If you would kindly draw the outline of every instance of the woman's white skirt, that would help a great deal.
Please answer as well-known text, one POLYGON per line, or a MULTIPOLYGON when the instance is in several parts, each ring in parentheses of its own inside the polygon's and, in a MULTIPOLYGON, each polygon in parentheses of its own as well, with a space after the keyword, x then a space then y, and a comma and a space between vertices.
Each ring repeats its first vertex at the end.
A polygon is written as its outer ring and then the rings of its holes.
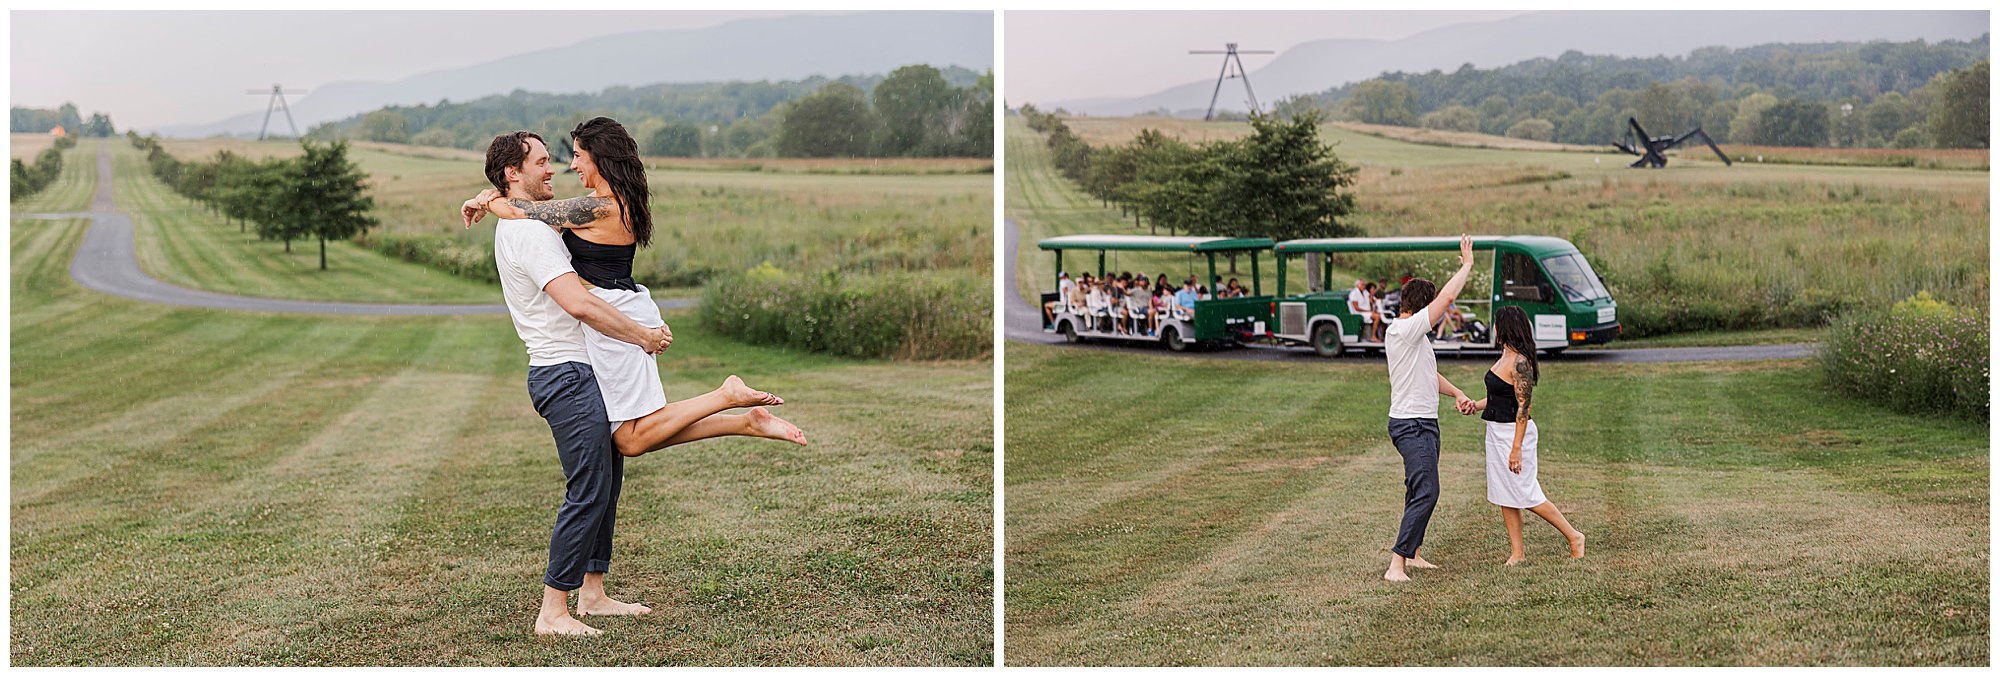
POLYGON ((1508 459, 1511 452, 1516 423, 1501 423, 1486 421, 1486 472, 1488 483, 1488 501, 1504 507, 1531 508, 1547 501, 1537 479, 1537 428, 1534 420, 1529 420, 1522 442, 1521 471, 1516 474, 1509 469, 1508 459))
MULTIPOLYGON (((585 324, 587 355, 605 403, 608 418, 613 424, 642 417, 663 408, 667 404, 655 356, 647 353, 639 346, 609 337, 585 324)), ((664 325, 663 319, 647 288, 637 284, 637 292, 593 286, 590 291, 642 326, 657 327, 664 325)))

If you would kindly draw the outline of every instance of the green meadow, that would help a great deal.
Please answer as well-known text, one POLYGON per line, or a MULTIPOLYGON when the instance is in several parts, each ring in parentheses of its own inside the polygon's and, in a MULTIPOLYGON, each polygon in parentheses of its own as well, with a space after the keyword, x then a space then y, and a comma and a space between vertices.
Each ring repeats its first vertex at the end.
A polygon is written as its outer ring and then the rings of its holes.
MULTIPOLYGON (((1824 395, 1815 366, 1805 361, 1624 365, 1546 364, 1536 399, 1542 488, 1589 539, 1585 558, 1571 560, 1561 536, 1535 516, 1525 518, 1528 563, 1504 568, 1509 544, 1497 509, 1485 500, 1482 422, 1448 413, 1442 424, 1441 495, 1422 552, 1441 567, 1400 585, 1382 581, 1403 506, 1401 463, 1384 430, 1387 385, 1379 363, 1301 365, 1159 357, 1010 343, 1007 348, 1007 663, 1014 665, 1983 665, 1990 663, 1990 447, 1985 424, 1910 416, 1824 395)), ((1447 365, 1441 373, 1477 396, 1484 365, 1447 365)))
MULTIPOLYGON (((11 664, 18 665, 980 665, 992 662, 992 362, 851 361, 742 344, 702 330, 685 313, 668 315, 678 340, 660 361, 669 397, 699 395, 734 373, 789 400, 773 411, 804 428, 811 447, 737 438, 699 442, 627 461, 610 593, 655 608, 649 617, 593 618, 605 637, 548 639, 532 634, 550 528, 564 485, 547 427, 526 398, 524 350, 506 316, 408 318, 223 312, 134 302, 81 289, 66 274, 86 222, 14 220, 11 225, 11 664)), ((316 242, 261 243, 154 182, 127 143, 113 139, 119 207, 134 216, 146 270, 176 284, 245 295, 340 300, 498 303, 497 287, 333 242, 328 273, 317 271, 316 242)), ((387 191, 379 197, 392 229, 436 220, 387 191)), ((443 161, 358 151, 369 171, 443 161)))
MULTIPOLYGON (((767 262, 784 271, 852 274, 944 270, 991 274, 993 175, 955 160, 889 160, 864 166, 808 160, 766 160, 752 166, 738 163, 704 164, 656 159, 648 172, 655 238, 635 259, 635 278, 656 288, 696 287, 711 276, 743 272, 767 262)), ((361 144, 349 155, 370 177, 370 188, 383 223, 380 236, 444 241, 453 256, 477 259, 491 252, 492 219, 466 230, 458 214, 459 205, 486 187, 482 153, 385 144, 361 144)), ((207 158, 224 149, 251 157, 299 155, 297 143, 216 139, 168 140, 164 147, 185 161, 207 158)), ((555 178, 558 198, 585 194, 575 174, 562 173, 555 178)))
MULTIPOLYGON (((39 193, 12 202, 10 208, 15 213, 54 213, 87 211, 96 190, 97 174, 96 154, 98 143, 114 143, 118 140, 81 139, 77 145, 63 153, 63 170, 56 180, 39 193)), ((53 145, 53 138, 40 134, 15 134, 11 136, 10 157, 31 163, 37 154, 53 145)))
MULTIPOLYGON (((1359 206, 1351 221, 1371 236, 1483 234, 1539 234, 1563 237, 1575 243, 1608 281, 1632 336, 1724 329, 1765 329, 1806 325, 1822 312, 1856 308, 1883 308, 1923 290, 1960 307, 1985 307, 1990 296, 1988 171, 1744 163, 1729 167, 1701 154, 1682 153, 1664 170, 1628 169, 1623 154, 1466 148, 1412 143, 1326 126, 1321 134, 1343 161, 1361 168, 1352 190, 1359 206)), ((1126 217, 1081 193, 1049 164, 1044 139, 1017 118, 1007 119, 1007 214, 1022 227, 1019 278, 1022 292, 1052 287, 1053 257, 1033 249, 1040 238, 1073 233, 1150 233, 1126 217)), ((1149 126, 1193 140, 1234 138, 1248 133, 1247 123, 1206 123, 1145 118, 1070 118, 1065 123, 1092 145, 1119 144, 1149 126)), ((1180 276, 1192 265, 1188 257, 1119 255, 1118 266, 1180 276)), ((1265 256, 1265 286, 1275 277, 1265 256)))

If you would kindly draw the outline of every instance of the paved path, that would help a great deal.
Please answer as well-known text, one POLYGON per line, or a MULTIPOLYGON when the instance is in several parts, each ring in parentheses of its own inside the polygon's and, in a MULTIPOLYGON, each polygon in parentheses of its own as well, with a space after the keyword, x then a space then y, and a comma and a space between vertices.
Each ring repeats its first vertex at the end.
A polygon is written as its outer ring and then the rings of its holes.
MULTIPOLYGON (((86 288, 118 297, 163 304, 232 310, 347 315, 447 315, 506 314, 505 305, 438 305, 326 302, 245 297, 179 287, 151 277, 138 264, 132 218, 117 210, 114 200, 112 164, 108 144, 116 141, 100 142, 98 161, 98 188, 90 212, 63 214, 15 214, 16 218, 55 219, 88 218, 92 221, 69 271, 73 279, 86 288)), ((662 309, 693 307, 698 299, 676 298, 656 301, 662 309)))
MULTIPOLYGON (((1692 362, 1804 358, 1815 355, 1816 343, 1756 346, 1571 350, 1561 355, 1543 358, 1570 363, 1692 362)), ((1210 359, 1335 362, 1383 361, 1383 356, 1365 357, 1353 352, 1336 360, 1322 359, 1309 349, 1253 344, 1234 349, 1173 353, 1151 342, 1092 342, 1071 347, 1117 352, 1210 359)), ((1021 297, 1016 281, 1019 226, 1011 219, 1005 219, 1005 336, 1008 340, 1050 345, 1067 345, 1060 335, 1041 332, 1041 311, 1021 297)), ((1492 351, 1465 352, 1440 351, 1437 356, 1440 361, 1492 361, 1496 353, 1492 351)))

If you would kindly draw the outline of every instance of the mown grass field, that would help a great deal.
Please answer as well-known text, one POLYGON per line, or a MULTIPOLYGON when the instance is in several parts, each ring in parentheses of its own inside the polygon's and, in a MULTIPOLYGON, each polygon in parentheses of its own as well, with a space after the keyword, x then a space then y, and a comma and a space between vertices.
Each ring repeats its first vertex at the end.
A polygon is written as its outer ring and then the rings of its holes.
MULTIPOLYGON (((500 304, 499 286, 456 276, 420 264, 394 259, 344 241, 327 242, 328 270, 320 271, 318 240, 295 240, 287 254, 283 242, 258 239, 253 229, 244 233, 242 224, 229 224, 205 205, 179 195, 149 174, 143 154, 119 139, 109 144, 113 156, 116 200, 120 209, 133 216, 140 264, 152 276, 182 286, 245 296, 359 302, 500 304)), ((95 155, 89 163, 95 174, 95 155)))
MULTIPOLYGON (((11 202, 10 208, 13 213, 55 213, 84 211, 88 209, 97 187, 97 144, 105 142, 97 139, 80 139, 78 145, 64 152, 63 170, 56 180, 36 194, 11 202)), ((13 134, 10 157, 27 162, 33 162, 36 155, 52 146, 54 140, 46 135, 13 134)))
MULTIPOLYGON (((1822 395, 1813 366, 1803 361, 1652 365, 1548 365, 1537 393, 1542 486, 1589 540, 1587 557, 1572 561, 1555 530, 1529 516, 1526 565, 1503 568, 1509 545, 1497 509, 1485 501, 1480 421, 1453 415, 1443 421, 1442 494, 1423 552, 1442 568, 1400 585, 1381 581, 1402 508, 1402 466, 1384 431, 1387 385, 1379 364, 1316 366, 1180 359, 1013 344, 1007 345, 1007 662, 1012 665, 1984 665, 1990 663, 1990 446, 1985 425, 1914 417, 1822 395)), ((1446 377, 1477 392, 1480 366, 1443 365, 1446 377)))
POLYGON ((592 619, 609 634, 595 639, 546 639, 531 634, 548 536, 563 485, 548 430, 526 399, 523 349, 505 317, 405 318, 295 316, 184 309, 114 299, 78 288, 65 273, 85 223, 15 220, 11 237, 11 663, 17 665, 985 664, 992 659, 992 392, 990 362, 909 364, 843 361, 743 345, 711 336, 675 315, 677 343, 661 360, 670 397, 697 395, 732 372, 788 398, 780 413, 809 431, 812 447, 720 439, 661 452, 628 463, 610 591, 656 608, 650 617, 592 619))
MULTIPOLYGON (((1542 234, 1567 238, 1584 251, 1625 309, 1671 314, 1674 305, 1714 301, 1749 312, 1790 299, 1816 299, 1881 308, 1925 290, 1959 306, 1985 307, 1991 294, 1988 262, 1990 198, 1988 172, 1871 167, 1723 164, 1690 152, 1663 170, 1628 170, 1626 155, 1464 148, 1408 143, 1328 126, 1322 131, 1342 160, 1361 168, 1354 190, 1359 208, 1352 221, 1369 235, 1542 234)), ((1039 238, 1070 233, 1133 233, 1132 220, 1081 194, 1049 166, 1044 141, 1017 118, 1007 119, 1007 214, 1023 226, 1019 272, 1024 286, 1052 279, 1051 259, 1032 248, 1039 238)), ((1075 118, 1065 122, 1092 144, 1119 143, 1151 125, 1191 139, 1233 138, 1249 133, 1246 123, 1206 123, 1148 118, 1075 118)))
MULTIPOLYGON (((694 286, 710 275, 746 271, 767 261, 786 271, 859 273, 945 269, 991 272, 993 178, 989 160, 759 161, 757 171, 727 163, 657 160, 649 174, 656 239, 635 259, 635 277, 660 282, 659 287, 694 286)), ((368 143, 351 151, 351 156, 371 178, 370 187, 388 235, 450 238, 469 256, 491 251, 491 220, 466 231, 457 215, 459 204, 487 186, 483 174, 483 155, 455 150, 368 143)), ((254 157, 298 155, 297 143, 208 139, 162 141, 171 152, 185 160, 206 159, 222 148, 254 157)), ((575 174, 558 174, 555 184, 558 198, 584 194, 575 174)))

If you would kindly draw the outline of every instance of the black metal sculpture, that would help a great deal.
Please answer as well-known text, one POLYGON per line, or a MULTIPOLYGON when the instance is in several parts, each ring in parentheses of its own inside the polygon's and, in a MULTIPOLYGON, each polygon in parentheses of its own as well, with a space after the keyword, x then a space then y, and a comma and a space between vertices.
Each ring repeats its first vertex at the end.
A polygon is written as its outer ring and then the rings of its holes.
POLYGON ((1664 152, 1677 146, 1691 138, 1698 137, 1711 148, 1727 167, 1734 165, 1705 132, 1698 127, 1678 136, 1670 136, 1649 137, 1636 120, 1628 117, 1630 129, 1627 133, 1624 142, 1614 142, 1614 146, 1629 154, 1640 156, 1640 159, 1628 166, 1635 168, 1642 167, 1661 168, 1668 164, 1664 152))

